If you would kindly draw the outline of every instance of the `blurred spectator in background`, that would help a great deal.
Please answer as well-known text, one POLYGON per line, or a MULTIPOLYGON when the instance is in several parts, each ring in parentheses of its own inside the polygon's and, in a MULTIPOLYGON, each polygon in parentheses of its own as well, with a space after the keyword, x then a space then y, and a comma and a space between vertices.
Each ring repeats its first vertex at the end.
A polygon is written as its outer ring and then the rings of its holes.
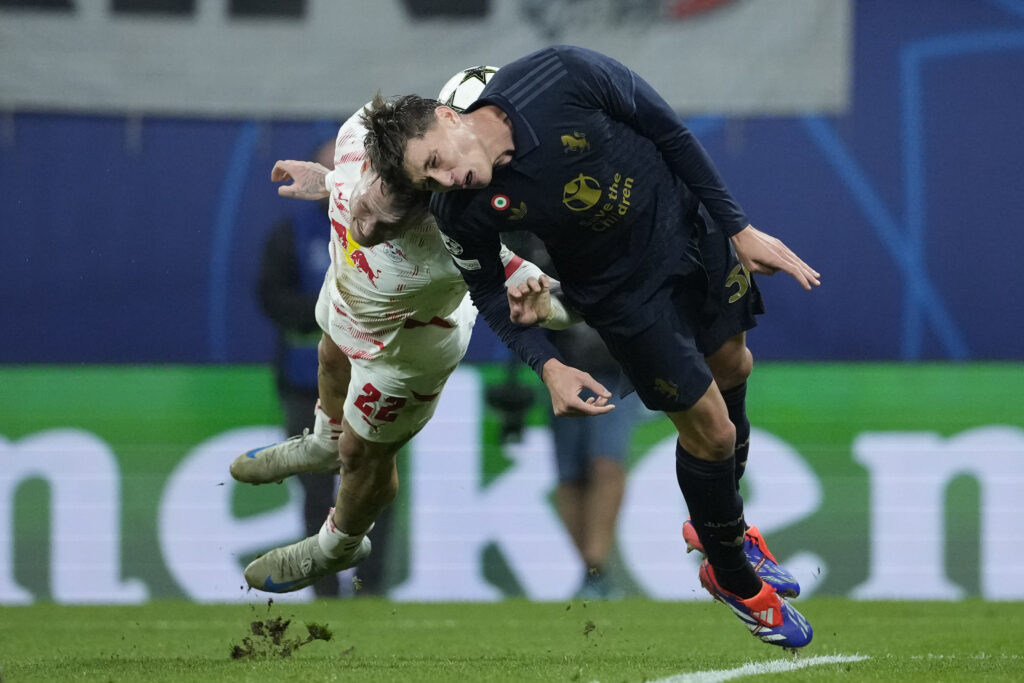
MULTIPOLYGON (((626 478, 626 461, 633 428, 644 410, 635 392, 617 400, 615 411, 585 419, 551 416, 558 481, 555 498, 558 513, 578 552, 584 567, 583 579, 575 597, 590 599, 615 599, 623 596, 623 592, 610 578, 607 565, 614 545, 616 524, 624 493, 626 478)), ((566 363, 589 373, 617 397, 621 370, 595 330, 582 323, 561 330, 548 330, 548 336, 564 357, 566 363)), ((549 256, 539 239, 527 232, 502 233, 502 242, 552 276, 557 277, 549 256)))
MULTIPOLYGON (((326 270, 330 267, 330 225, 327 215, 327 198, 313 202, 289 202, 289 217, 277 223, 269 233, 263 250, 258 285, 258 294, 261 307, 278 329, 278 341, 275 360, 277 390, 284 418, 284 429, 288 435, 301 434, 313 427, 318 394, 318 347, 322 333, 315 316, 315 308, 326 270)), ((302 473, 297 476, 304 492, 303 514, 307 536, 317 533, 323 522, 323 501, 335 498, 337 484, 336 475, 321 473, 302 473)), ((374 536, 379 550, 360 565, 359 576, 360 593, 376 594, 382 591, 384 545, 391 518, 389 508, 377 520, 374 536)), ((331 573, 313 585, 316 596, 333 597, 352 592, 342 589, 338 574, 331 573)), ((319 163, 333 169, 335 141, 331 138, 318 147, 312 159, 319 163)))
MULTIPOLYGON (((558 485, 555 498, 559 515, 578 551, 585 568, 584 576, 576 597, 590 599, 616 599, 624 595, 609 577, 607 566, 614 544, 616 524, 624 493, 626 478, 626 460, 633 430, 642 408, 635 392, 616 400, 616 410, 585 419, 551 416, 558 476, 558 485)), ((617 394, 621 370, 594 329, 581 323, 562 331, 548 333, 568 364, 590 373, 603 386, 617 394)))

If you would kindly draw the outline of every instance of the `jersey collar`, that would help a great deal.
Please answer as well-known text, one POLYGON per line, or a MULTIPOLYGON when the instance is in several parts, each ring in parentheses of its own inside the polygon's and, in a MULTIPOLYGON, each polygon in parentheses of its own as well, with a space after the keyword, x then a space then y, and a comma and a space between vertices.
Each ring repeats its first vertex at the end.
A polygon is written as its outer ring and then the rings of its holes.
POLYGON ((507 114, 512 124, 513 131, 514 155, 510 165, 513 169, 534 179, 539 169, 536 164, 531 164, 530 155, 539 145, 539 139, 535 130, 526 116, 503 95, 496 93, 476 102, 467 109, 470 111, 486 104, 495 105, 507 114))

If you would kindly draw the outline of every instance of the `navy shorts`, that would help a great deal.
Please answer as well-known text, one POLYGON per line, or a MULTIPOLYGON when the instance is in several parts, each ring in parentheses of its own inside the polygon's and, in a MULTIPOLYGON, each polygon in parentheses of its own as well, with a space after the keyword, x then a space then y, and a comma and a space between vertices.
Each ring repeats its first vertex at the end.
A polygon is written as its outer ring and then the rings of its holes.
POLYGON ((760 292, 752 277, 739 262, 728 236, 705 218, 692 248, 699 254, 700 267, 666 282, 657 294, 639 307, 650 309, 640 312, 644 318, 655 322, 638 331, 599 329, 601 337, 646 406, 652 410, 675 412, 691 408, 704 394, 714 379, 704 357, 714 353, 730 338, 756 326, 756 316, 764 311, 760 292))

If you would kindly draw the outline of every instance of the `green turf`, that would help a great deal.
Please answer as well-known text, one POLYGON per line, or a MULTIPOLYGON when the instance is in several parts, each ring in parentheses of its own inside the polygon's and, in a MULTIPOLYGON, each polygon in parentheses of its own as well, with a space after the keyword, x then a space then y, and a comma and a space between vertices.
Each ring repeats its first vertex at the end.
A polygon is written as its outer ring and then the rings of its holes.
MULTIPOLYGON (((751 637, 725 607, 709 602, 669 603, 648 601, 536 603, 514 600, 491 604, 407 604, 360 598, 308 604, 197 605, 183 602, 155 602, 141 606, 55 606, 0 607, 0 680, 6 682, 72 680, 127 681, 600 681, 604 683, 653 680, 693 672, 736 668, 748 662, 784 658, 788 655, 751 637), (304 639, 310 625, 331 630, 331 640, 314 639, 285 658, 268 638, 251 635, 252 622, 268 623, 275 619, 292 619, 284 642, 304 639), (247 636, 262 656, 231 657, 231 650, 247 636)), ((911 681, 1021 681, 1024 677, 1024 604, 974 601, 937 603, 869 603, 815 597, 795 602, 816 627, 815 641, 800 656, 859 654, 870 658, 865 661, 817 666, 777 675, 774 680, 911 681)))

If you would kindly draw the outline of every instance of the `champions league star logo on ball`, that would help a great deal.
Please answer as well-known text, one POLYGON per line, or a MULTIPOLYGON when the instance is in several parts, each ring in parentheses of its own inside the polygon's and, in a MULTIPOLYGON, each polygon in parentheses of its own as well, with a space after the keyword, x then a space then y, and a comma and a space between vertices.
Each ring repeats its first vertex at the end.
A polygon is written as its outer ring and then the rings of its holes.
POLYGON ((487 66, 476 66, 461 71, 452 76, 446 84, 441 89, 438 99, 441 103, 461 113, 471 104, 476 101, 486 85, 497 71, 499 67, 487 66))

